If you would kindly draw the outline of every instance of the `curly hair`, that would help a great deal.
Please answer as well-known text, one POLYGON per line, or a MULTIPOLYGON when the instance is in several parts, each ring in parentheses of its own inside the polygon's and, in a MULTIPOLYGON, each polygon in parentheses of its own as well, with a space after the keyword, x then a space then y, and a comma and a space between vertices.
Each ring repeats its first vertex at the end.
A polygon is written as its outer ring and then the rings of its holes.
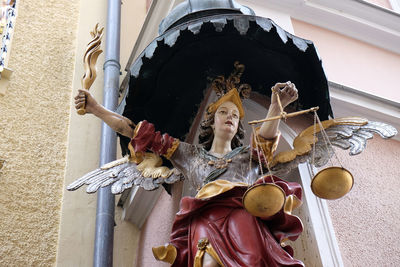
MULTIPOLYGON (((212 126, 214 123, 214 114, 207 114, 206 118, 202 121, 200 125, 199 144, 202 145, 205 150, 209 151, 211 148, 214 137, 214 132, 212 128, 212 126)), ((234 149, 234 148, 242 146, 243 144, 242 140, 243 140, 245 132, 242 124, 239 120, 237 132, 232 139, 231 144, 231 148, 234 149)))

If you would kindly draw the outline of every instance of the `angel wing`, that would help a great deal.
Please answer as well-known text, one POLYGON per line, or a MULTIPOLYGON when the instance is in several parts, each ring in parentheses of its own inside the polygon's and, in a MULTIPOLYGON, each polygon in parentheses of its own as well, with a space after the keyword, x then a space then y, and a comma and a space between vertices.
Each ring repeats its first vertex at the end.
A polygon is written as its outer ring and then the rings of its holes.
POLYGON ((132 187, 133 185, 140 186, 149 191, 157 189, 162 183, 172 184, 183 179, 183 176, 176 168, 170 169, 162 165, 162 159, 153 153, 145 153, 144 159, 140 164, 136 164, 130 161, 128 156, 123 158, 106 164, 99 168, 88 173, 67 186, 67 190, 73 191, 79 188, 83 185, 88 185, 86 189, 86 193, 95 193, 100 187, 104 187, 112 184, 111 191, 114 194, 120 194, 125 190, 132 187))
MULTIPOLYGON (((345 150, 350 149, 349 155, 356 155, 362 152, 366 146, 367 140, 373 138, 374 133, 378 134, 385 139, 390 138, 396 135, 397 131, 393 126, 380 122, 369 121, 366 119, 355 117, 347 117, 343 118, 328 120, 322 122, 322 126, 326 133, 330 143, 335 146, 345 150)), ((327 146, 320 129, 319 124, 316 127, 312 126, 306 129, 297 136, 293 143, 294 149, 282 152, 276 155, 270 165, 272 171, 276 174, 280 175, 288 173, 291 169, 295 168, 301 163, 311 160, 312 154, 314 154, 313 164, 317 167, 325 165, 334 153, 333 148, 328 145, 327 146), (316 139, 314 136, 314 129, 316 132, 316 139)))

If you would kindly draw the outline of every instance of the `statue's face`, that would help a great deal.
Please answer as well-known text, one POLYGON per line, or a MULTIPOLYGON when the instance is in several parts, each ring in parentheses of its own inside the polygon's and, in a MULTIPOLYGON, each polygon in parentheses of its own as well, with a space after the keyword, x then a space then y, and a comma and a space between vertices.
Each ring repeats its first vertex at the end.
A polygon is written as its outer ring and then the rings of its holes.
POLYGON ((215 136, 219 136, 223 138, 227 138, 232 139, 236 133, 238 128, 239 120, 239 111, 237 107, 233 102, 228 101, 221 104, 216 111, 215 114, 213 127, 215 136))

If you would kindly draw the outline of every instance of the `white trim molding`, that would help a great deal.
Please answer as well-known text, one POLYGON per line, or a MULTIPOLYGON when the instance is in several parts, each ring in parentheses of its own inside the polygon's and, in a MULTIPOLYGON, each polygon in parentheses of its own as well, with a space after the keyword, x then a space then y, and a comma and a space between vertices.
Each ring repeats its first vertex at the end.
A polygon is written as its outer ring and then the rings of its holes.
MULTIPOLYGON (((342 267, 344 266, 334 229, 326 201, 314 195, 311 189, 311 183, 313 175, 317 171, 308 163, 303 163, 298 166, 298 170, 303 190, 303 204, 307 209, 307 214, 303 214, 310 226, 305 232, 312 231, 312 233, 306 233, 314 238, 311 238, 317 243, 312 247, 318 250, 313 253, 319 255, 318 259, 314 259, 315 263, 320 260, 321 266, 338 267, 342 267)), ((283 139, 291 145, 297 135, 288 125, 283 122, 281 122, 279 129, 281 132, 283 139)), ((313 244, 307 244, 308 247, 313 244)), ((320 266, 316 264, 315 266, 320 266)))
MULTIPOLYGON (((287 13, 293 18, 318 26, 328 29, 390 51, 400 54, 400 19, 400 14, 392 10, 381 7, 362 0, 262 0, 246 0, 255 3, 287 13)), ((399 2, 392 0, 391 2, 399 2)))
POLYGON ((141 229, 153 209, 159 198, 162 192, 163 188, 159 188, 153 191, 148 191, 138 186, 134 186, 130 191, 128 197, 123 203, 123 208, 122 219, 130 222, 137 226, 140 230, 141 229))
MULTIPOLYGON (((329 82, 330 95, 331 99, 331 103, 334 115, 336 117, 356 116, 365 118, 372 121, 378 121, 390 124, 400 131, 400 103, 395 102, 357 90, 349 87, 332 82, 329 82)), ((399 141, 400 141, 400 136, 399 134, 392 138, 399 141)))

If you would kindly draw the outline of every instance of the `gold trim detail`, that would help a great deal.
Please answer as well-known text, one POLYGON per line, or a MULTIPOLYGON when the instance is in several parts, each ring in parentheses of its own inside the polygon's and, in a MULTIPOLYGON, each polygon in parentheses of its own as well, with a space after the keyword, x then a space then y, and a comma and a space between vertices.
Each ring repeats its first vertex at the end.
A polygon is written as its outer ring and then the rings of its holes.
POLYGON ((100 169, 105 170, 109 169, 122 164, 129 162, 129 158, 130 157, 126 156, 122 158, 117 160, 113 161, 101 166, 100 169))
POLYGON ((245 69, 245 66, 236 61, 234 63, 234 70, 227 79, 224 75, 217 76, 212 82, 210 86, 216 94, 219 99, 213 103, 210 104, 207 108, 206 118, 215 113, 219 106, 226 101, 230 101, 234 103, 237 107, 239 111, 240 119, 244 118, 244 110, 242 104, 241 98, 249 98, 251 89, 251 86, 248 84, 240 84, 241 77, 245 69))
POLYGON ((175 247, 173 245, 169 244, 168 245, 156 247, 153 247, 152 250, 154 256, 156 260, 166 262, 172 265, 173 264, 175 260, 177 255, 177 251, 175 247))
POLYGON ((235 87, 225 94, 215 102, 209 105, 207 109, 207 114, 214 114, 220 105, 225 102, 230 101, 236 105, 238 109, 240 117, 241 120, 244 116, 244 111, 241 99, 240 98, 239 93, 235 87))
POLYGON ((242 201, 243 205, 247 212, 256 217, 267 218, 274 215, 280 211, 284 205, 285 201, 285 193, 282 188, 273 183, 261 183, 252 186, 247 190, 243 196, 242 201))
POLYGON ((170 176, 174 173, 174 169, 169 169, 168 167, 162 166, 163 161, 162 161, 161 157, 153 153, 147 152, 145 153, 144 154, 144 158, 141 163, 137 165, 137 169, 141 172, 142 176, 146 178, 157 178, 161 177, 163 178, 167 178, 170 176))
POLYGON ((232 182, 225 180, 219 179, 221 180, 216 180, 209 183, 202 187, 195 197, 195 198, 202 199, 207 199, 218 195, 228 191, 238 186, 244 187, 248 187, 248 184, 241 182, 232 182))
POLYGON ((192 267, 201 267, 203 266, 203 262, 202 261, 205 253, 207 253, 222 267, 224 267, 225 266, 220 259, 218 255, 209 242, 207 238, 203 238, 199 240, 198 243, 197 247, 198 249, 196 253, 194 261, 194 266, 192 267))
MULTIPOLYGON (((272 158, 271 167, 272 167, 280 163, 286 163, 294 160, 297 156, 301 156, 306 154, 310 152, 313 144, 317 142, 317 138, 314 137, 314 126, 312 125, 300 133, 294 140, 293 145, 294 149, 281 152, 272 158)), ((361 126, 367 124, 368 120, 363 118, 355 117, 345 117, 341 118, 323 121, 321 122, 324 129, 334 126, 339 125, 357 125, 361 126)), ((321 131, 320 125, 315 125, 316 133, 321 131)))
POLYGON ((261 149, 262 149, 263 153, 267 158, 267 162, 271 162, 273 159, 273 154, 276 150, 278 146, 281 134, 278 130, 277 136, 271 139, 267 139, 263 137, 259 134, 259 131, 261 127, 257 127, 256 130, 256 136, 253 136, 252 145, 253 148, 257 149, 255 144, 258 144, 261 149))
POLYGON ((333 166, 324 169, 320 171, 316 174, 312 180, 311 185, 312 192, 317 196, 324 199, 337 199, 342 197, 348 193, 352 189, 354 182, 353 175, 349 171, 342 167, 337 167, 333 166))
POLYGON ((169 160, 178 147, 180 143, 180 140, 175 138, 171 147, 167 149, 167 153, 164 156, 165 158, 169 160))
MULTIPOLYGON (((129 152, 130 150, 130 155, 129 159, 130 161, 135 163, 138 164, 142 162, 144 158, 144 153, 142 152, 136 152, 130 142, 128 145, 129 152)), ((142 123, 142 121, 135 126, 134 133, 131 139, 134 139, 137 135, 142 123)))
MULTIPOLYGON (((99 28, 99 22, 95 26, 94 30, 90 32, 93 39, 88 43, 84 56, 83 60, 85 73, 81 79, 81 84, 83 88, 89 90, 91 86, 95 80, 97 76, 96 66, 97 60, 102 51, 100 48, 101 44, 101 40, 103 36, 104 27, 99 28)), ((85 105, 76 111, 80 115, 86 114, 85 105)))
POLYGON ((288 196, 287 197, 283 209, 286 214, 292 215, 292 211, 301 206, 302 205, 302 201, 298 199, 295 195, 290 195, 288 196))
MULTIPOLYGON (((296 209, 301 206, 303 202, 300 200, 294 195, 291 195, 287 196, 283 209, 284 213, 298 218, 298 216, 294 215, 292 215, 292 211, 296 209)), ((290 240, 289 238, 285 238, 281 240, 280 245, 281 247, 285 247, 289 244, 286 244, 287 241, 291 241, 290 240)), ((299 220, 304 230, 304 226, 302 220, 299 219, 299 220)))

